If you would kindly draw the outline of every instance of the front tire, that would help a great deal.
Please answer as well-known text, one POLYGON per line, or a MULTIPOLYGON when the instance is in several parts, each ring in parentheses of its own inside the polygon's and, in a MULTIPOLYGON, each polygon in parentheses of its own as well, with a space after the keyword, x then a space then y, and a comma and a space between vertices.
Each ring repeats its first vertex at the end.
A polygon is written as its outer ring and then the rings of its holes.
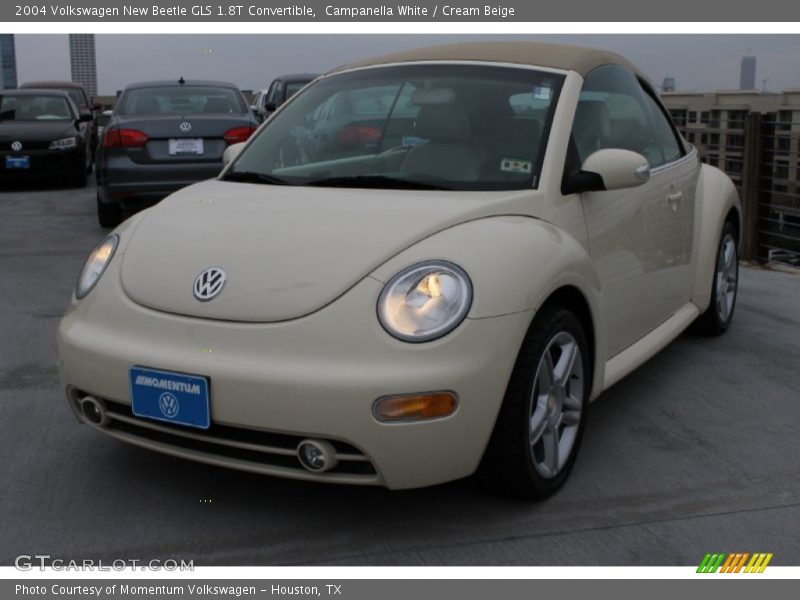
POLYGON ((591 387, 591 364, 583 328, 574 313, 559 307, 546 305, 540 309, 526 335, 516 362, 496 424, 479 470, 479 477, 493 488, 523 499, 536 500, 550 496, 564 484, 575 461, 584 428, 586 408, 591 387))
POLYGON ((697 330, 707 335, 720 335, 727 330, 732 320, 738 291, 738 257, 737 253, 738 241, 735 228, 732 223, 728 221, 723 228, 717 254, 712 284, 712 292, 709 307, 697 320, 697 330))
POLYGON ((98 192, 96 199, 98 219, 100 226, 106 228, 114 228, 122 222, 122 213, 121 208, 118 204, 112 203, 103 203, 98 192))

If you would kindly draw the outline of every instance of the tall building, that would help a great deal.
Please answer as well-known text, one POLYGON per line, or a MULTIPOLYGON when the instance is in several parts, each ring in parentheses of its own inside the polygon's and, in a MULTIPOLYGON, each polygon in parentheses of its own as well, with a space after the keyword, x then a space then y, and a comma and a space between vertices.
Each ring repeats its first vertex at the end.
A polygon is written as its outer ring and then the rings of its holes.
POLYGON ((96 63, 95 38, 94 34, 69 34, 69 42, 71 69, 71 76, 72 80, 82 84, 90 96, 97 96, 97 78, 96 63))
POLYGON ((740 83, 739 90, 754 90, 756 82, 756 56, 744 56, 741 61, 740 74, 740 83))
POLYGON ((676 90, 676 83, 674 77, 667 76, 663 78, 662 87, 662 92, 672 92, 676 90))
POLYGON ((0 34, 0 89, 12 89, 18 87, 17 78, 14 34, 0 34))
POLYGON ((746 183, 757 182, 758 227, 757 242, 759 259, 783 261, 800 267, 800 89, 787 89, 780 93, 760 93, 754 90, 732 90, 707 93, 675 92, 662 94, 662 98, 677 127, 690 143, 696 147, 702 161, 726 171, 744 198, 746 183), (747 152, 756 152, 750 158, 747 152))

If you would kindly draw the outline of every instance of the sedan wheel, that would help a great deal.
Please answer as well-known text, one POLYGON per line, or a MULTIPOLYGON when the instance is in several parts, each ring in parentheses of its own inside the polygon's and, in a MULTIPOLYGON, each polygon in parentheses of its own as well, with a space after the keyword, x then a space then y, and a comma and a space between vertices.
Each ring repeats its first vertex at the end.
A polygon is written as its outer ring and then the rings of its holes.
POLYGON ((512 374, 498 418, 479 470, 479 477, 493 487, 527 499, 539 499, 551 495, 564 483, 575 461, 585 421, 585 409, 590 388, 591 370, 585 335, 580 322, 573 313, 556 306, 544 306, 539 310, 524 340, 512 374))

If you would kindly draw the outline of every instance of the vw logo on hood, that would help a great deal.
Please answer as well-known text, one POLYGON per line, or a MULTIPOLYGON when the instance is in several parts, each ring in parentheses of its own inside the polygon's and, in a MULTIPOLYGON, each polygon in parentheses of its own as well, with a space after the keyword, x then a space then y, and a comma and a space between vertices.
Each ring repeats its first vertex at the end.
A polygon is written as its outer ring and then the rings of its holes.
POLYGON ((211 300, 221 293, 226 283, 227 279, 225 271, 220 268, 212 267, 204 270, 198 275, 194 282, 193 289, 194 295, 197 300, 204 302, 211 300))
POLYGON ((19 151, 21 150, 23 146, 21 142, 19 141, 13 141, 11 145, 11 149, 14 151, 19 151))
POLYGON ((179 129, 182 133, 187 134, 191 131, 192 127, 191 123, 184 121, 179 125, 179 129))

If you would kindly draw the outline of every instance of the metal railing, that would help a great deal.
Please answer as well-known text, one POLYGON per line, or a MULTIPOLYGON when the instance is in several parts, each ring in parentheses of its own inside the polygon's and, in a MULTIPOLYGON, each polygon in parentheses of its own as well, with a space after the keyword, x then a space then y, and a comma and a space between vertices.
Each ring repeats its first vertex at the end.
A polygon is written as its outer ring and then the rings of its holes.
POLYGON ((748 113, 744 118, 738 117, 726 120, 713 117, 704 122, 688 122, 680 117, 676 119, 676 125, 686 138, 696 146, 702 160, 727 172, 739 191, 743 205, 742 258, 761 262, 774 261, 800 266, 800 121, 780 120, 778 113, 748 113))

